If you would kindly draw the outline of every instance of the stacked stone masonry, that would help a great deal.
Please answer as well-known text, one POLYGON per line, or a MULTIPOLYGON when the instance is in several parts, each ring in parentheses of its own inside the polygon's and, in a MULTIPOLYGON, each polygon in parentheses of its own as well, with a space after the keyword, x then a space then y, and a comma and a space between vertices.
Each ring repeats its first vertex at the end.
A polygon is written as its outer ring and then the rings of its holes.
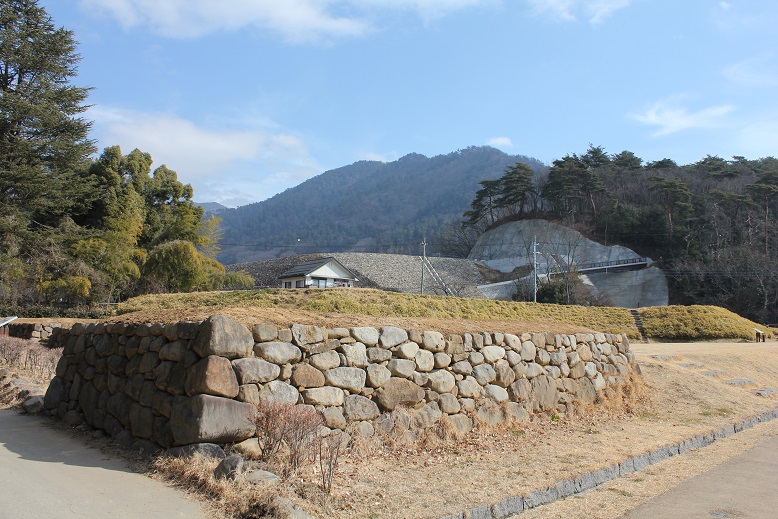
POLYGON ((45 408, 72 424, 85 422, 136 448, 153 449, 207 442, 218 443, 240 442, 254 435, 256 404, 275 402, 315 406, 331 429, 342 429, 352 435, 371 436, 377 428, 392 429, 399 407, 416 428, 431 427, 445 418, 461 434, 471 431, 475 420, 496 424, 506 420, 525 420, 534 412, 565 412, 579 403, 592 403, 606 386, 619 383, 635 368, 635 362, 626 336, 597 333, 569 335, 546 333, 478 333, 446 336, 434 331, 406 330, 392 326, 333 328, 296 324, 286 329, 258 323, 250 329, 217 314, 202 322, 142 324, 115 323, 79 324, 59 331, 57 339, 65 348, 44 400, 45 408))
POLYGON ((43 342, 48 341, 52 335, 56 334, 58 329, 59 331, 62 325, 57 323, 12 323, 8 325, 9 336, 25 339, 36 339, 43 342))

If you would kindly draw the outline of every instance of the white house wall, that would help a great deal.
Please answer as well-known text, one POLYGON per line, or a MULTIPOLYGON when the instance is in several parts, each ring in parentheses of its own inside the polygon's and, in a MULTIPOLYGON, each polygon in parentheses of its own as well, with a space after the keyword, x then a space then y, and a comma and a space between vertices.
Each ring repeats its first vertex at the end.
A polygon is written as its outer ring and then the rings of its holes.
POLYGON ((308 276, 312 278, 341 279, 349 279, 353 278, 353 275, 344 269, 340 268, 337 263, 330 262, 310 273, 308 276))

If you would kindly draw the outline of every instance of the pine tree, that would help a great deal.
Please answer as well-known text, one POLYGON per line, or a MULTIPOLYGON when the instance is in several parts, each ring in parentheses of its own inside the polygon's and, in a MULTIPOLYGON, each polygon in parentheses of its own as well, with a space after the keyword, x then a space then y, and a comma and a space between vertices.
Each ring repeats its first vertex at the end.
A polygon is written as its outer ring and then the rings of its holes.
POLYGON ((16 230, 21 232, 29 226, 55 226, 62 216, 85 211, 93 199, 89 184, 83 181, 81 174, 95 148, 87 136, 90 125, 81 115, 88 107, 84 104, 90 89, 73 86, 70 82, 76 73, 79 60, 72 32, 61 28, 55 28, 51 18, 34 0, 4 0, 0 5, 0 215, 18 222, 16 230))

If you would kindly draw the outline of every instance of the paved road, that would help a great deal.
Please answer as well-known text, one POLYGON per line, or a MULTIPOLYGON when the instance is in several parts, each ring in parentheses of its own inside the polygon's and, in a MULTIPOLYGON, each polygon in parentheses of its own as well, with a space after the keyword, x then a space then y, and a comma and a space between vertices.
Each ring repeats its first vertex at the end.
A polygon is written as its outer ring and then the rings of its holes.
POLYGON ((710 470, 695 477, 652 499, 641 506, 624 515, 624 519, 649 519, 742 518, 765 519, 778 517, 778 436, 772 436, 746 452, 710 470))
POLYGON ((184 517, 195 519, 204 517, 198 504, 185 498, 182 493, 127 469, 123 461, 86 446, 63 431, 47 428, 40 418, 20 414, 12 410, 0 410, 0 517, 9 519, 94 518, 107 518, 146 519, 184 517))

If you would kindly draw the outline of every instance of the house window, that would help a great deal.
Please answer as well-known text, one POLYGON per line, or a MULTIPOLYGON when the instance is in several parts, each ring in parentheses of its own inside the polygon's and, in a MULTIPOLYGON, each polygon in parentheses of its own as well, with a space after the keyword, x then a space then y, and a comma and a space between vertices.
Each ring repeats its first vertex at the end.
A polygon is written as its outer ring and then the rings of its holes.
POLYGON ((296 283, 296 288, 304 288, 305 284, 304 286, 305 281, 303 280, 297 280, 296 283))
POLYGON ((320 288, 326 288, 327 286, 327 280, 322 278, 312 278, 312 286, 320 288))
POLYGON ((290 288, 292 287, 292 283, 290 282, 283 282, 283 288, 290 288))

